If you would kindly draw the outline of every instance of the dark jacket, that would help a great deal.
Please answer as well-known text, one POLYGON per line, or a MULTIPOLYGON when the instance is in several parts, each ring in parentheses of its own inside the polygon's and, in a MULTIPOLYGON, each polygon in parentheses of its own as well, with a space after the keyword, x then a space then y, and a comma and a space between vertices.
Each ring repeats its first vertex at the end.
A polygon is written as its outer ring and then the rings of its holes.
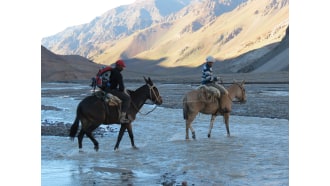
POLYGON ((120 70, 117 68, 113 68, 115 69, 112 69, 110 77, 110 87, 109 89, 111 90, 116 89, 122 92, 124 91, 125 87, 123 81, 123 77, 120 70))

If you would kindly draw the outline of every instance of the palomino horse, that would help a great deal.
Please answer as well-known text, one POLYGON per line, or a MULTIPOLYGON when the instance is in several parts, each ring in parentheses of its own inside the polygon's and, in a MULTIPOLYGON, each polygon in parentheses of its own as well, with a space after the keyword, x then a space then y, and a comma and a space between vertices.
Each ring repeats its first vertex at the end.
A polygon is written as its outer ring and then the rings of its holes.
POLYGON ((231 110, 232 103, 234 98, 238 99, 239 103, 246 103, 246 98, 244 85, 245 81, 244 80, 240 83, 234 83, 229 87, 227 88, 228 92, 228 95, 224 94, 220 98, 221 105, 221 109, 218 101, 202 100, 200 96, 202 89, 193 90, 189 92, 184 96, 183 101, 183 115, 186 122, 186 139, 189 139, 189 130, 190 128, 192 135, 193 140, 196 138, 194 129, 192 127, 192 123, 198 113, 208 114, 212 115, 211 119, 208 133, 208 137, 212 136, 211 135, 211 131, 213 127, 213 123, 217 115, 223 115, 226 128, 227 132, 227 136, 230 136, 229 125, 229 118, 231 110))
MULTIPOLYGON (((78 143, 79 149, 82 149, 82 141, 85 133, 94 144, 94 149, 98 152, 99 146, 97 140, 93 136, 92 132, 102 124, 108 125, 111 124, 119 124, 118 110, 117 106, 108 106, 106 102, 101 98, 93 95, 85 98, 80 102, 77 108, 75 121, 70 130, 70 136, 72 140, 73 140, 77 133, 80 121, 82 125, 81 129, 78 135, 78 143)), ((157 105, 162 105, 162 99, 157 88, 154 85, 150 78, 145 79, 146 84, 142 86, 134 91, 129 91, 131 98, 130 108, 127 113, 134 120, 137 114, 148 98, 157 105)), ((135 148, 134 139, 131 122, 129 123, 121 123, 121 127, 118 135, 116 144, 113 150, 117 150, 125 130, 127 129, 131 142, 132 147, 135 148)))

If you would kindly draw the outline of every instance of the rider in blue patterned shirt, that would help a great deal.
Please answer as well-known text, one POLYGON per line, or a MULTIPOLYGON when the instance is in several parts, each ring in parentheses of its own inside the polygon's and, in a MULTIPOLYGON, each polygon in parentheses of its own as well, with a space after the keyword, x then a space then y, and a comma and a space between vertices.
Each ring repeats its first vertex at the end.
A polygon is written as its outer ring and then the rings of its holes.
POLYGON ((202 79, 201 84, 209 86, 213 86, 220 90, 221 94, 222 93, 228 94, 227 90, 221 85, 216 82, 221 79, 218 78, 213 76, 213 72, 212 68, 214 61, 215 63, 215 58, 212 56, 208 56, 206 59, 206 63, 203 65, 202 70, 202 79))

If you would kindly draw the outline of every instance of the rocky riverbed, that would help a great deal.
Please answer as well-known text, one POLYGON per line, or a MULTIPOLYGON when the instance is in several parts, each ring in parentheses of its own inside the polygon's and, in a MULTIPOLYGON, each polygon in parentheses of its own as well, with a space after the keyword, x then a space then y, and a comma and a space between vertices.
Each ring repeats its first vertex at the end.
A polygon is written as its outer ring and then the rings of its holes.
MULTIPOLYGON (((232 115, 247 116, 269 118, 289 119, 289 83, 278 83, 263 83, 245 84, 247 98, 247 102, 244 104, 233 104, 232 115)), ((197 87, 199 84, 187 83, 178 84, 166 82, 155 82, 155 84, 159 90, 161 95, 163 98, 163 102, 162 107, 175 108, 182 109, 182 98, 185 93, 197 87)), ((82 84, 81 85, 86 88, 80 89, 71 89, 72 83, 43 83, 41 88, 45 88, 42 92, 42 97, 56 97, 69 95, 75 99, 80 100, 82 99, 90 93, 90 86, 82 84), (54 87, 51 89, 46 89, 50 87, 54 87), (85 92, 87 94, 81 94, 85 92)), ((50 121, 46 120, 41 122, 41 135, 60 136, 67 136, 72 123, 66 123, 59 121, 50 121)), ((125 84, 127 88, 134 90, 139 87, 141 83, 137 82, 129 82, 125 84)), ((62 110, 54 106, 46 105, 41 105, 41 110, 62 110)), ((105 132, 104 128, 99 128, 94 131, 94 135, 101 135, 105 132)), ((110 125, 107 131, 114 131, 110 125)), ((229 83, 223 85, 227 87, 231 84, 229 83)))

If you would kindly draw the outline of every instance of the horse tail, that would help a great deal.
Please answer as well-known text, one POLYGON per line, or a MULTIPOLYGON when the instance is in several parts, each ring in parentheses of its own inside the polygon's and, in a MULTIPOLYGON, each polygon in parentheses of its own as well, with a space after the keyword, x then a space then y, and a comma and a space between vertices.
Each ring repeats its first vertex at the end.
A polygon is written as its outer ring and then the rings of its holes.
POLYGON ((188 118, 188 111, 189 109, 187 103, 187 96, 185 96, 183 100, 183 117, 186 121, 188 118))
POLYGON ((69 134, 72 141, 74 140, 74 136, 75 137, 79 127, 79 119, 77 115, 73 124, 70 129, 70 134, 69 134))

